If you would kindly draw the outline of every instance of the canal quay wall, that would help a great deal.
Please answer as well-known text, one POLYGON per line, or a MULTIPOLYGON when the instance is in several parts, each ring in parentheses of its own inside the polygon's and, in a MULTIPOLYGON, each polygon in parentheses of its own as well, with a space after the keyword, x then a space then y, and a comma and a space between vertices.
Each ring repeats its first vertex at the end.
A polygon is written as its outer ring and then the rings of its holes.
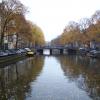
POLYGON ((0 57, 0 67, 2 67, 6 65, 11 64, 26 58, 27 56, 24 54, 20 55, 13 55, 0 57))

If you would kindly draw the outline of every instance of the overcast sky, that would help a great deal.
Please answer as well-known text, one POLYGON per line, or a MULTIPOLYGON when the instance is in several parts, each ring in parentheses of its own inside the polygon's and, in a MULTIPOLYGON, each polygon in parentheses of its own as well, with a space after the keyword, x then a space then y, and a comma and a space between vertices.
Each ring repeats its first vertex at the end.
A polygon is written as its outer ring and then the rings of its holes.
POLYGON ((63 32, 63 30, 70 20, 71 21, 77 21, 82 18, 87 18, 91 17, 91 15, 95 13, 96 10, 100 10, 100 0, 20 0, 24 5, 28 7, 29 12, 26 17, 30 20, 38 25, 43 30, 46 41, 49 41, 55 38, 63 32))

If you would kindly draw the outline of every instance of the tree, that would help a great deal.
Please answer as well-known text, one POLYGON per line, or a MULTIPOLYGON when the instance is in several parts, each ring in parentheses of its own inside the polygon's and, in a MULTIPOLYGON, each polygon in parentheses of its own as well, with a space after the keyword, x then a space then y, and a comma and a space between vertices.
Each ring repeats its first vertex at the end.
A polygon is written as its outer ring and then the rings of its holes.
POLYGON ((32 42, 32 33, 31 28, 28 22, 25 18, 24 15, 19 14, 21 15, 17 14, 15 16, 15 28, 16 26, 15 32, 17 37, 16 40, 16 47, 17 49, 17 45, 19 41, 19 37, 21 42, 22 40, 23 42, 28 41, 32 42))
POLYGON ((95 40, 96 42, 100 42, 100 10, 99 10, 95 12, 91 18, 83 18, 78 22, 80 23, 77 23, 73 21, 69 22, 69 23, 65 28, 63 32, 59 37, 59 38, 57 37, 56 39, 52 40, 53 43, 57 43, 61 44, 72 43, 78 42, 80 44, 78 45, 82 44, 86 43, 84 44, 91 42, 89 41, 95 40))
POLYGON ((0 23, 1 27, 1 30, 0 35, 1 33, 0 44, 1 48, 3 49, 4 36, 7 31, 8 30, 6 30, 9 24, 13 19, 14 21, 14 17, 16 14, 20 14, 24 15, 26 11, 26 8, 25 7, 20 1, 16 0, 2 0, 4 1, 0 3, 0 21, 1 19, 0 23))
POLYGON ((91 18, 93 23, 95 23, 100 22, 100 10, 97 10, 92 16, 91 18))
POLYGON ((35 24, 31 23, 30 23, 32 30, 32 35, 34 42, 34 44, 35 46, 40 45, 44 45, 45 44, 45 40, 43 32, 40 27, 35 24))

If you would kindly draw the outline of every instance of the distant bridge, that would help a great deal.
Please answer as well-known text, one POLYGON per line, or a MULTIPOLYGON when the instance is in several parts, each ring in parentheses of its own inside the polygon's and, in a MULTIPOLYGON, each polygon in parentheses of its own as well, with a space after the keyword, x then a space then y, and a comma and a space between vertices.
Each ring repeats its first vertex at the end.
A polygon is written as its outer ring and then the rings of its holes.
POLYGON ((59 52, 59 54, 63 54, 65 49, 68 53, 76 53, 76 48, 72 47, 58 46, 43 46, 41 47, 37 47, 35 48, 36 52, 36 53, 43 54, 43 53, 45 50, 49 50, 50 54, 51 56, 55 50, 59 52))

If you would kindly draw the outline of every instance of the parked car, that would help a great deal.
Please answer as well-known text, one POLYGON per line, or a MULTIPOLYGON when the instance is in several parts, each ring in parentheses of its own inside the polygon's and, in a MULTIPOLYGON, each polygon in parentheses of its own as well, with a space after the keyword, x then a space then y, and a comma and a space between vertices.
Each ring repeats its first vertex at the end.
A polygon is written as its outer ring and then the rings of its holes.
POLYGON ((33 56, 35 53, 29 48, 25 48, 26 52, 27 51, 26 55, 29 56, 33 56))
POLYGON ((79 50, 79 54, 85 55, 91 50, 88 48, 80 47, 79 50))
POLYGON ((88 55, 91 57, 100 58, 100 49, 99 51, 95 50, 91 50, 88 55))
POLYGON ((29 48, 25 48, 26 51, 31 51, 31 49, 29 48))
POLYGON ((0 57, 7 56, 8 54, 8 53, 2 50, 0 50, 0 57))
POLYGON ((26 54, 28 52, 24 49, 20 49, 16 50, 16 53, 21 55, 22 54, 26 54))
POLYGON ((87 52, 85 48, 79 48, 79 54, 86 54, 87 52))
POLYGON ((3 51, 9 55, 12 55, 12 52, 9 50, 8 50, 3 51))
POLYGON ((10 49, 8 50, 12 53, 10 54, 13 55, 17 54, 15 49, 10 49))

